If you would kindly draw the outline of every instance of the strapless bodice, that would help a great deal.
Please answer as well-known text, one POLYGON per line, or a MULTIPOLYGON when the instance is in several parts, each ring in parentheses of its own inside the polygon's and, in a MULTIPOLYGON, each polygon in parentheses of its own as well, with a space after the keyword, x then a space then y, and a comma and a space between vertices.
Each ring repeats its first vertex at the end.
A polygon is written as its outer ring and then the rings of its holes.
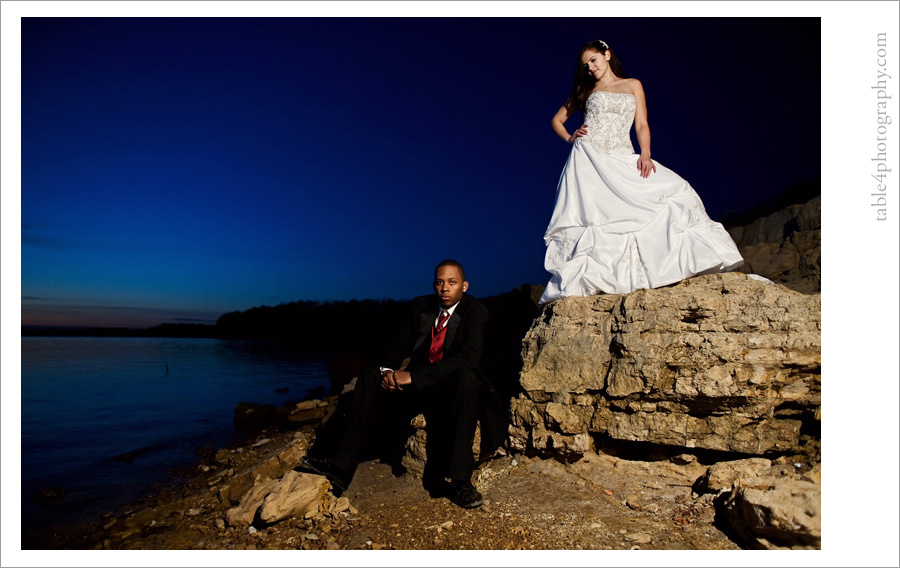
POLYGON ((608 152, 620 152, 635 153, 630 138, 630 131, 633 123, 636 106, 636 101, 634 95, 627 93, 620 93, 605 91, 595 91, 588 96, 584 115, 588 133, 583 139, 601 149, 608 152))

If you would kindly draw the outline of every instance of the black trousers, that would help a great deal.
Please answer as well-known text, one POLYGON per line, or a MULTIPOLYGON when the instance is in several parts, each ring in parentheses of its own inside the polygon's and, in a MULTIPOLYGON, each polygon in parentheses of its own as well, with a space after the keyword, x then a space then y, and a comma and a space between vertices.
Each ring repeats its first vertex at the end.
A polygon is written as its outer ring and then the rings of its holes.
POLYGON ((334 417, 325 424, 317 440, 314 454, 331 457, 337 467, 351 472, 375 451, 390 461, 398 462, 404 451, 404 442, 412 432, 409 421, 420 412, 425 416, 427 437, 425 477, 426 481, 441 480, 446 477, 455 480, 470 480, 474 469, 473 442, 477 422, 481 384, 474 371, 463 369, 445 378, 435 386, 421 390, 408 386, 399 391, 387 391, 381 388, 382 375, 377 367, 369 367, 359 375, 351 397, 341 401, 334 417), (331 447, 320 447, 320 443, 331 447))

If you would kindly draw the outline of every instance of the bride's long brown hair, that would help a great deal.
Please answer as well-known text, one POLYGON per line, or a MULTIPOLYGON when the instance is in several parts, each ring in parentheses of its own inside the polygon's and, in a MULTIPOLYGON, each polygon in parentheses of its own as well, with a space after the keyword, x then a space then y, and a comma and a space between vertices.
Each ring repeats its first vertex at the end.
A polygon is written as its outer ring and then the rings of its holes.
POLYGON ((589 74, 582 62, 582 57, 585 52, 589 50, 594 50, 599 52, 604 55, 609 51, 610 55, 609 66, 615 75, 620 78, 628 78, 621 63, 605 42, 598 40, 593 40, 584 44, 579 51, 576 62, 576 68, 572 90, 569 96, 570 100, 575 103, 580 110, 584 111, 587 98, 593 90, 597 80, 589 74))

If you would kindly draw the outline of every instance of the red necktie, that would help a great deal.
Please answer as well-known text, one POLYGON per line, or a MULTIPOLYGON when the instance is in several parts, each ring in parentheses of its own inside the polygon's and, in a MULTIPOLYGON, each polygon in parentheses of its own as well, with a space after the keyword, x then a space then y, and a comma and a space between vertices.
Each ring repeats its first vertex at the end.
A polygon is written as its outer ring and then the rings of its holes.
POLYGON ((431 345, 429 353, 429 362, 434 363, 441 360, 443 355, 443 345, 446 333, 446 323, 450 316, 449 312, 444 309, 436 326, 432 328, 432 336, 431 345))

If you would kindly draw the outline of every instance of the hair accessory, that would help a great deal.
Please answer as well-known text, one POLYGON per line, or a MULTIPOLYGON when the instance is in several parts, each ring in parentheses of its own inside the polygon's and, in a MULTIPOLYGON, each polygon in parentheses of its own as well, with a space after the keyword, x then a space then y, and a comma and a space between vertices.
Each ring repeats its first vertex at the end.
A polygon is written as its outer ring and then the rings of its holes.
POLYGON ((609 46, 608 45, 605 41, 601 40, 597 39, 599 40, 595 40, 599 43, 602 44, 605 49, 609 50, 609 46))

